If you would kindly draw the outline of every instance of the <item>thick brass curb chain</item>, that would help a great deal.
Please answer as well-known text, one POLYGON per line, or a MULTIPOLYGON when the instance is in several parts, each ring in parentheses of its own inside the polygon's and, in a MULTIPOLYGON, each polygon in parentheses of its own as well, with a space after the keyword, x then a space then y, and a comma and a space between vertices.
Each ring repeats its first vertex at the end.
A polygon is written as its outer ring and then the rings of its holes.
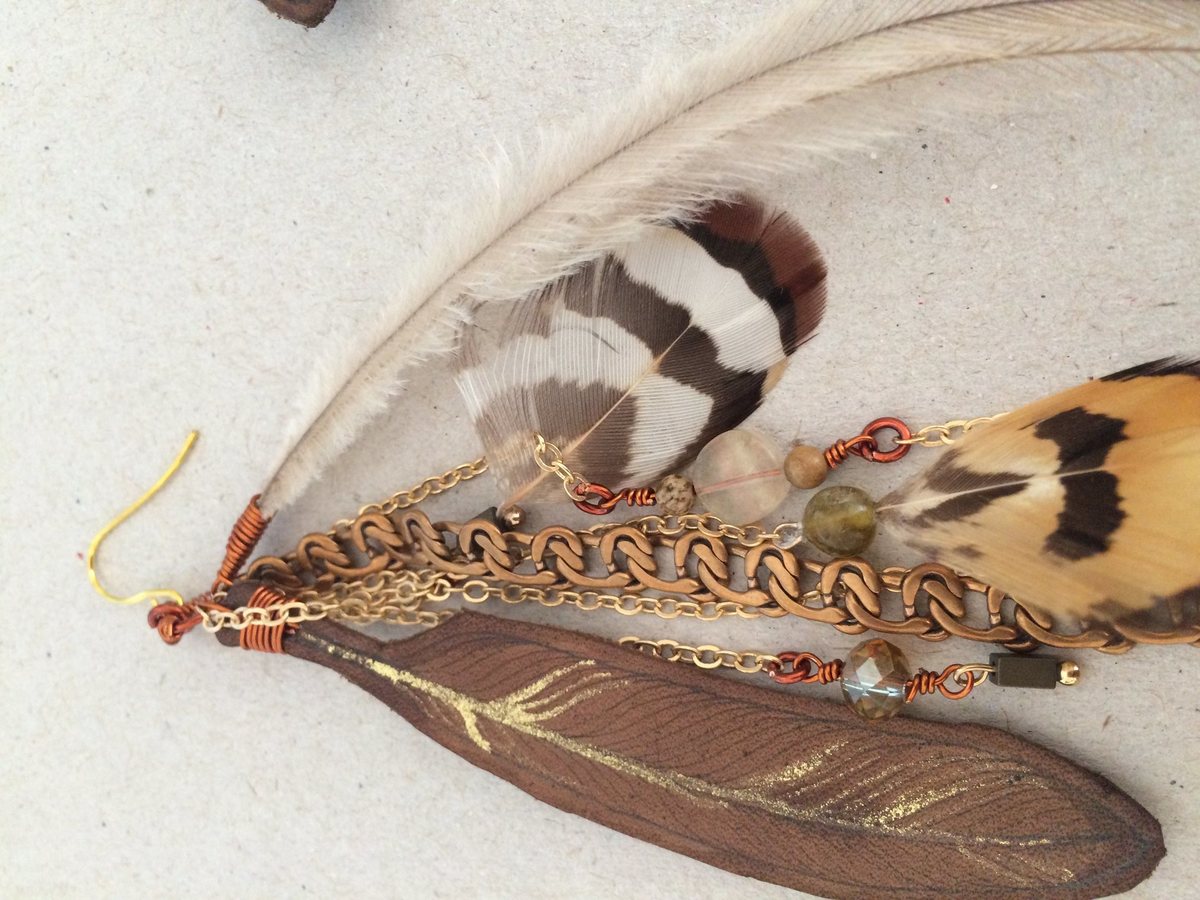
POLYGON ((1137 643, 1200 643, 1200 625, 1182 625, 1168 632, 1122 623, 1065 628, 1048 617, 1015 603, 1003 591, 934 563, 878 570, 859 558, 824 563, 806 559, 778 546, 775 532, 729 525, 711 516, 645 517, 621 524, 605 524, 581 531, 555 525, 532 533, 502 529, 490 520, 477 519, 463 523, 435 522, 412 506, 486 470, 486 463, 478 459, 337 523, 331 532, 306 534, 289 555, 260 557, 249 566, 241 579, 263 580, 310 604, 327 605, 327 613, 351 621, 390 619, 407 624, 437 624, 448 612, 420 608, 388 591, 414 592, 410 577, 436 580, 415 594, 433 603, 457 593, 470 603, 488 600, 653 614, 662 618, 779 617, 790 615, 831 625, 846 634, 875 632, 914 635, 934 642, 953 636, 1023 650, 1042 645, 1122 653, 1137 643))

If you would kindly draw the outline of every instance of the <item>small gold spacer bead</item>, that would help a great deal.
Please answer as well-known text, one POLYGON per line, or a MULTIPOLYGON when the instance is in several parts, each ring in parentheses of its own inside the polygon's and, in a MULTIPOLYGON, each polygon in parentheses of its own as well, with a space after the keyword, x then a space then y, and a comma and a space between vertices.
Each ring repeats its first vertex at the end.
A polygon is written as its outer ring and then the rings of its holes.
POLYGON ((824 481, 828 473, 828 465, 822 450, 812 445, 797 444, 791 448, 784 461, 783 471, 786 478, 794 487, 807 490, 819 487, 824 481))
POLYGON ((1065 660, 1060 663, 1059 667, 1058 682, 1065 686, 1075 685, 1079 680, 1081 672, 1079 665, 1075 662, 1071 660, 1065 660))

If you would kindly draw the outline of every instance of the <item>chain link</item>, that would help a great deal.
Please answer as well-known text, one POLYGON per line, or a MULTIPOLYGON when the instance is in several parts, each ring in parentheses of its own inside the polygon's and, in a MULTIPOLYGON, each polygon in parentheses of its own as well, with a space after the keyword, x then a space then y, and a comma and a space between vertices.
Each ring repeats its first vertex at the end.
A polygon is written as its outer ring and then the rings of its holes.
POLYGON ((670 639, 656 640, 645 639, 628 635, 619 640, 620 645, 672 662, 681 662, 705 669, 729 668, 748 675, 781 668, 782 662, 781 657, 756 651, 744 650, 739 651, 720 648, 714 645, 689 646, 670 639))
POLYGON ((781 542, 785 536, 779 527, 769 531, 757 525, 738 526, 727 523, 713 514, 689 514, 677 516, 650 515, 635 518, 623 523, 605 523, 588 530, 593 533, 602 533, 619 525, 632 526, 649 535, 657 535, 667 538, 678 537, 690 531, 698 532, 705 537, 715 539, 728 539, 749 550, 764 544, 781 542))
POLYGON ((543 471, 554 475, 561 481, 563 489, 569 499, 573 502, 578 501, 577 489, 586 484, 588 480, 572 470, 566 465, 561 450, 539 433, 535 435, 536 441, 533 454, 536 465, 543 471))
POLYGON ((322 589, 300 591, 293 600, 264 607, 246 607, 225 611, 202 611, 204 629, 213 632, 225 628, 241 631, 252 625, 295 625, 327 618, 358 624, 381 623, 433 627, 455 613, 454 609, 430 610, 426 605, 441 603, 456 597, 470 605, 496 601, 511 605, 530 603, 549 608, 572 606, 584 612, 607 610, 627 616, 653 615, 661 619, 691 618, 712 622, 731 615, 746 620, 787 616, 783 609, 750 607, 733 601, 699 600, 676 596, 648 596, 630 593, 615 594, 596 591, 550 590, 527 585, 505 584, 429 570, 386 570, 355 581, 335 583, 322 589))
POLYGON ((960 431, 963 435, 978 426, 1003 418, 1008 413, 1000 413, 996 415, 949 421, 943 424, 926 426, 918 430, 909 438, 896 440, 895 445, 917 445, 925 447, 936 447, 952 445, 961 439, 961 435, 954 437, 954 431, 960 431))
POLYGON ((399 491, 385 501, 369 504, 361 508, 354 519, 342 519, 337 521, 330 533, 335 533, 353 525, 356 520, 372 514, 390 515, 395 512, 415 506, 432 496, 447 492, 462 483, 473 479, 485 473, 488 469, 488 462, 483 456, 469 462, 460 464, 442 474, 429 477, 412 487, 399 491))
POLYGON ((627 616, 649 614, 665 620, 684 617, 705 621, 715 621, 728 616, 735 616, 743 619, 776 618, 788 615, 783 609, 750 607, 733 601, 706 600, 700 601, 678 596, 649 596, 631 593, 614 594, 595 591, 579 591, 567 589, 544 589, 533 586, 513 584, 499 584, 482 579, 470 579, 457 588, 466 602, 476 604, 495 599, 511 605, 532 603, 548 608, 571 606, 585 612, 608 610, 627 616))

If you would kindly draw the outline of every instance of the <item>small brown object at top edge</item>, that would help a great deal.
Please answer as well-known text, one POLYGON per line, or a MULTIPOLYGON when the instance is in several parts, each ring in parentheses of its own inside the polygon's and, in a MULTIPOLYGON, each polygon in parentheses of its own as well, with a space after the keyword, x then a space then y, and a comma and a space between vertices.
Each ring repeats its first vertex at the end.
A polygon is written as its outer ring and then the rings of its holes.
POLYGON ((320 24, 332 10, 338 0, 260 0, 268 9, 281 17, 311 28, 320 24))

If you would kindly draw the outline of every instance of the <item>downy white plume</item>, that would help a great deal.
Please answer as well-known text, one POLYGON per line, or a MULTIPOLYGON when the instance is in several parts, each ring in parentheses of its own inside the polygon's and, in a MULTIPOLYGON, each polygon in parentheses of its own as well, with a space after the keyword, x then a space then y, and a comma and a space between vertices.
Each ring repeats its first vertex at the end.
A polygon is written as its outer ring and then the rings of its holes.
MULTIPOLYGON (((519 299, 543 288, 581 266, 639 238, 647 229, 668 220, 689 220, 714 201, 742 193, 846 149, 872 144, 930 112, 887 104, 860 89, 943 68, 1018 59, 1041 59, 1107 52, 1200 51, 1200 4, 1183 0, 1044 0, 979 9, 979 0, 801 2, 735 42, 673 70, 655 72, 633 96, 569 134, 550 139, 530 161, 501 167, 493 201, 464 206, 464 220, 451 229, 391 302, 377 326, 322 367, 314 395, 298 414, 296 431, 261 501, 269 515, 293 500, 387 403, 414 364, 454 347, 456 328, 481 303, 519 299)), ((938 99, 941 113, 980 99, 961 92, 938 99)))

